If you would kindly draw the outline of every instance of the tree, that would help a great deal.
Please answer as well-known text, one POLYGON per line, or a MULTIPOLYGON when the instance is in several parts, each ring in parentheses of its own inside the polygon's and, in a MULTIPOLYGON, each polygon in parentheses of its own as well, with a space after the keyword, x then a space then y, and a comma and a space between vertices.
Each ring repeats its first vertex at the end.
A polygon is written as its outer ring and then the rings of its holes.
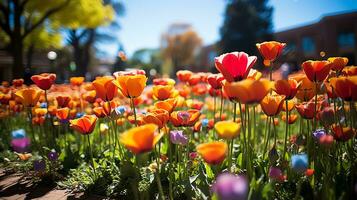
POLYGON ((167 73, 171 73, 172 76, 175 71, 182 69, 185 66, 193 64, 195 56, 198 52, 201 46, 202 42, 201 38, 197 34, 190 25, 186 24, 174 24, 169 27, 167 32, 162 35, 162 42, 161 46, 163 57, 167 61, 171 61, 171 68, 174 67, 174 70, 168 69, 162 71, 167 73))
POLYGON ((226 8, 225 13, 224 23, 221 29, 221 39, 218 45, 221 53, 236 51, 244 51, 250 54, 255 54, 257 50, 255 44, 262 41, 272 39, 272 16, 273 8, 268 5, 268 0, 229 0, 226 8))
POLYGON ((113 34, 117 28, 119 30, 119 25, 116 18, 122 14, 124 10, 123 5, 117 0, 89 0, 93 2, 83 1, 85 7, 88 3, 89 8, 96 8, 95 12, 87 9, 86 7, 85 12, 90 15, 83 14, 83 12, 78 12, 76 18, 80 19, 80 23, 70 26, 67 30, 67 43, 72 46, 73 52, 73 58, 76 65, 76 69, 75 76, 85 76, 85 74, 91 61, 91 51, 97 41, 99 43, 112 42, 110 43, 116 42, 117 38, 113 34), (94 15, 89 13, 96 13, 94 15))
POLYGON ((9 0, 5 1, 0 1, 0 26, 2 30, 7 36, 9 39, 9 43, 8 48, 12 55, 13 59, 13 66, 12 70, 14 78, 24 77, 24 66, 23 62, 24 46, 24 42, 29 35, 38 28, 48 19, 60 11, 64 8, 69 4, 70 0, 54 0, 45 3, 41 0, 9 0))

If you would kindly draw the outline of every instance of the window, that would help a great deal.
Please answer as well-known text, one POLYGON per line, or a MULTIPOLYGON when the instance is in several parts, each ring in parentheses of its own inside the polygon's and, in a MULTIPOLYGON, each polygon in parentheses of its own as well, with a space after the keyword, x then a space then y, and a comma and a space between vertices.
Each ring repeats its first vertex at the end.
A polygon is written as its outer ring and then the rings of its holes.
POLYGON ((302 48, 304 52, 305 53, 310 54, 315 52, 315 44, 313 38, 309 37, 304 37, 302 40, 302 48))
POLYGON ((346 33, 340 33, 338 36, 338 43, 339 47, 346 48, 353 48, 355 45, 355 40, 354 33, 350 32, 346 33))
POLYGON ((210 50, 212 51, 209 51, 208 56, 209 62, 210 64, 214 64, 214 60, 217 55, 217 54, 214 50, 210 50))
POLYGON ((296 51, 296 47, 297 48, 295 43, 293 42, 288 42, 286 48, 283 49, 284 54, 285 53, 292 52, 296 51))

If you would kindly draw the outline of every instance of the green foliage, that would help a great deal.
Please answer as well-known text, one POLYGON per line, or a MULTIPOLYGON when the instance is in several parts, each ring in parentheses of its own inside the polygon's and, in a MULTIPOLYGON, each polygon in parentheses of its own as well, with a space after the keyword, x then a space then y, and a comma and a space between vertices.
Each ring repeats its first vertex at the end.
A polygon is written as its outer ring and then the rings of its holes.
POLYGON ((268 5, 268 0, 229 0, 226 8, 224 22, 223 26, 221 28, 221 41, 219 42, 219 46, 222 53, 224 52, 243 51, 252 54, 256 53, 256 49, 255 44, 262 41, 268 40, 272 38, 272 14, 273 8, 268 5))
POLYGON ((114 12, 113 8, 109 5, 104 5, 102 0, 75 0, 69 2, 68 6, 67 6, 51 18, 51 19, 55 25, 65 27, 70 29, 87 28, 95 28, 102 25, 108 25, 112 21, 114 16, 114 12))

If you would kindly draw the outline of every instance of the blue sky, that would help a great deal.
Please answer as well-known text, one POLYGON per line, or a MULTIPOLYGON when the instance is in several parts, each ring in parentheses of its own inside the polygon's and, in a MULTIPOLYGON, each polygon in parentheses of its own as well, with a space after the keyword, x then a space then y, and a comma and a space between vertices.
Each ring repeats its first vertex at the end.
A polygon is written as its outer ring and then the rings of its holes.
MULTIPOLYGON (((128 0, 123 2, 126 10, 124 16, 119 20, 122 28, 118 33, 116 33, 123 45, 125 50, 129 56, 136 50, 142 48, 154 48, 159 46, 160 35, 166 30, 169 25, 175 22, 183 22, 190 23, 198 33, 203 40, 203 44, 210 44, 219 40, 219 29, 223 22, 223 18, 226 0, 128 0)), ((312 22, 319 20, 321 16, 332 13, 345 12, 353 10, 357 10, 357 0, 270 0, 270 4, 272 4, 274 8, 273 20, 274 30, 282 30, 312 22)), ((111 54, 115 55, 117 50, 117 46, 113 44, 105 47, 111 54)))

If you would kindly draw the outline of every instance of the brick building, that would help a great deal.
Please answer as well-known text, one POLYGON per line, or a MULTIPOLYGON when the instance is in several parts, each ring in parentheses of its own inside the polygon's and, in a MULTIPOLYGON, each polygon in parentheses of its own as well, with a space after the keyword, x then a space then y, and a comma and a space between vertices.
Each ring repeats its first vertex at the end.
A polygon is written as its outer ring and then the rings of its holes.
POLYGON ((290 62, 296 66, 298 66, 304 61, 310 59, 323 59, 320 57, 340 56, 349 57, 349 65, 355 65, 357 58, 357 11, 347 13, 332 15, 328 15, 321 18, 318 22, 303 26, 281 31, 275 33, 275 40, 287 43, 287 46, 284 52, 282 60, 290 62))
MULTIPOLYGON (((314 23, 285 30, 274 33, 275 40, 287 43, 287 46, 284 50, 282 57, 277 62, 281 61, 286 62, 292 67, 292 70, 300 69, 301 63, 309 59, 324 59, 320 56, 324 54, 324 58, 328 58, 330 56, 343 56, 349 58, 349 65, 357 65, 357 16, 357 11, 353 12, 323 16, 320 20, 314 23)), ((199 66, 205 66, 205 70, 214 69, 214 57, 218 55, 214 45, 207 45, 202 48, 199 61, 199 66)))

